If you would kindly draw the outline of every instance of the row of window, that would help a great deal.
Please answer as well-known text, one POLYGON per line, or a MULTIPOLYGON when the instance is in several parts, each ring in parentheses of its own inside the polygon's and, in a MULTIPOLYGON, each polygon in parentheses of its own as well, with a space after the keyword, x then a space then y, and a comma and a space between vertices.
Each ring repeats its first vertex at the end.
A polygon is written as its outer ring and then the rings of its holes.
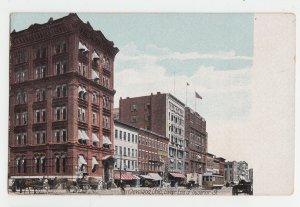
POLYGON ((183 159, 184 157, 184 152, 181 150, 176 150, 175 148, 169 147, 169 156, 172 157, 176 157, 180 159, 183 159))
POLYGON ((66 157, 65 155, 61 156, 56 155, 54 159, 52 160, 48 159, 44 156, 36 156, 32 159, 27 159, 25 156, 19 157, 16 158, 16 172, 19 173, 27 173, 28 171, 29 166, 29 162, 32 162, 33 166, 33 172, 36 174, 42 173, 46 173, 47 169, 46 170, 47 163, 52 162, 53 164, 54 169, 56 173, 65 173, 67 168, 66 157))
MULTIPOLYGON (((124 159, 122 160, 123 162, 121 168, 121 170, 133 170, 137 169, 137 161, 135 160, 128 160, 124 159)), ((121 161, 120 159, 116 159, 115 164, 115 168, 120 169, 120 161, 121 161)))
POLYGON ((139 149, 138 152, 139 152, 138 157, 142 159, 151 160, 159 161, 160 159, 160 157, 157 152, 150 151, 144 150, 139 149))
MULTIPOLYGON (((67 142, 67 130, 65 129, 56 129, 52 132, 54 133, 54 141, 55 143, 59 143, 63 142, 63 143, 67 142)), ((36 130, 38 131, 34 131, 34 138, 35 136, 34 144, 45 144, 47 143, 47 139, 46 132, 45 130, 36 130)), ((28 143, 27 134, 28 133, 24 132, 22 133, 17 133, 16 136, 16 144, 19 145, 25 145, 28 143)))
POLYGON ((137 157, 138 155, 137 149, 128 148, 120 146, 115 145, 115 155, 125 156, 132 157, 137 157))
POLYGON ((184 116, 184 110, 178 107, 170 101, 169 102, 169 109, 175 113, 182 117, 184 116))
POLYGON ((163 166, 160 166, 154 163, 148 163, 140 162, 138 163, 139 169, 139 170, 144 171, 161 171, 163 170, 163 166))
POLYGON ((184 135, 184 131, 183 127, 178 127, 172 124, 169 124, 169 133, 174 133, 180 135, 184 135))
POLYGON ((174 113, 170 113, 169 111, 169 117, 168 117, 170 121, 174 122, 176 124, 180 125, 184 125, 184 119, 179 116, 180 115, 175 115, 174 113))
POLYGON ((155 139, 148 138, 140 136, 139 137, 139 145, 142 145, 157 149, 165 151, 167 151, 167 144, 165 144, 162 142, 158 141, 155 139))
POLYGON ((125 132, 124 130, 124 132, 121 130, 115 129, 115 139, 118 139, 134 143, 137 143, 137 135, 132 134, 134 133, 125 132))
MULTIPOLYGON (((56 85, 55 90, 55 96, 56 98, 67 97, 67 85, 65 84, 61 84, 63 85, 56 85)), ((26 91, 18 91, 16 97, 16 104, 26 104, 28 100, 26 91)), ((44 88, 38 88, 40 89, 36 89, 36 97, 35 101, 37 101, 37 102, 46 100, 46 89, 44 88)), ((88 96, 88 94, 85 88, 80 86, 78 97, 83 100, 87 100, 88 96)), ((103 95, 103 107, 105 108, 109 108, 110 104, 109 97, 105 95, 103 95)), ((98 104, 98 93, 94 91, 92 94, 92 103, 94 104, 98 104)))

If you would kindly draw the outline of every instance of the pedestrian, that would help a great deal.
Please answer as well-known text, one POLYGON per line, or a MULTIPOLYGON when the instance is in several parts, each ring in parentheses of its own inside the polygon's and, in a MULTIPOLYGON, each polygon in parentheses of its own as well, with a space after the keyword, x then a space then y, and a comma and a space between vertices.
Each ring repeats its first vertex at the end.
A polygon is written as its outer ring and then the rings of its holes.
POLYGON ((120 186, 122 195, 125 195, 125 183, 122 182, 124 181, 121 181, 120 186))

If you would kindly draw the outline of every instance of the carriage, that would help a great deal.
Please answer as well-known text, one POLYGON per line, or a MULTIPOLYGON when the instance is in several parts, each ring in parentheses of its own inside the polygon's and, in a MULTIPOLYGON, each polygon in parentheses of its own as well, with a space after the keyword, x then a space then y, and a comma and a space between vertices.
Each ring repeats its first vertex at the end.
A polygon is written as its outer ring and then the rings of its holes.
POLYGON ((87 178, 87 174, 86 174, 81 178, 77 178, 76 181, 72 181, 66 180, 66 188, 67 192, 77 193, 78 192, 86 193, 89 190, 91 190, 95 192, 98 188, 99 184, 99 182, 97 178, 91 177, 87 178))
POLYGON ((233 186, 232 191, 232 195, 238 195, 240 193, 245 193, 249 195, 253 195, 253 187, 252 182, 248 182, 244 180, 241 180, 237 185, 233 186))
POLYGON ((49 183, 48 185, 48 180, 44 178, 40 179, 27 179, 21 178, 23 179, 15 179, 13 182, 12 187, 11 187, 13 192, 16 192, 18 188, 19 189, 21 194, 23 191, 25 195, 27 189, 30 195, 31 192, 30 190, 34 190, 34 194, 39 193, 43 192, 41 191, 46 191, 48 194, 48 190, 50 189, 49 183))

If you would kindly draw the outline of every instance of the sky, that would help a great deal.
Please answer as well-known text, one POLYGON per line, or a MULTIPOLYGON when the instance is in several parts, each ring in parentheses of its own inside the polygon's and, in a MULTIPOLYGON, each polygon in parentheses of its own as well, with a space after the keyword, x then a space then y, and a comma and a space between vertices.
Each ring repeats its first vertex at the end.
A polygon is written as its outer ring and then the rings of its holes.
MULTIPOLYGON (((158 92, 171 93, 192 108, 200 113, 207 121, 208 142, 208 151, 230 160, 237 160, 244 158, 233 155, 223 147, 218 145, 223 144, 217 140, 227 139, 234 144, 237 138, 224 136, 227 130, 221 123, 225 122, 239 125, 249 118, 251 111, 251 70, 253 62, 253 14, 223 14, 151 13, 125 13, 121 14, 115 13, 79 13, 78 15, 84 22, 89 21, 95 30, 101 30, 108 40, 113 41, 120 50, 115 59, 115 86, 116 91, 115 100, 115 107, 118 107, 119 98, 140 96, 158 92), (195 100, 195 90, 204 98, 195 100)), ((21 31, 34 23, 46 23, 50 17, 56 19, 64 16, 68 13, 16 13, 11 15, 11 30, 21 31)))

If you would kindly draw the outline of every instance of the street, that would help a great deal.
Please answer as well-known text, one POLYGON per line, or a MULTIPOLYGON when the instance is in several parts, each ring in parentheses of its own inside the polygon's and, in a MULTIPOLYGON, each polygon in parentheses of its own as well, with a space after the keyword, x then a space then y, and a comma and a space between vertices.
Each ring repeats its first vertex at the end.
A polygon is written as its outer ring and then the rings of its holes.
POLYGON ((19 191, 15 192, 8 192, 11 194, 20 195, 77 195, 131 195, 176 195, 181 196, 185 195, 194 196, 231 196, 232 194, 232 188, 230 187, 227 188, 225 187, 220 190, 205 190, 200 188, 188 189, 182 187, 174 188, 150 188, 144 187, 140 188, 125 188, 125 194, 121 192, 120 188, 117 188, 109 190, 96 190, 98 191, 89 190, 85 192, 78 192, 74 193, 68 192, 64 189, 58 189, 54 191, 49 189, 48 194, 45 189, 41 191, 34 194, 32 189, 29 194, 28 190, 27 189, 25 193, 20 194, 19 191))

